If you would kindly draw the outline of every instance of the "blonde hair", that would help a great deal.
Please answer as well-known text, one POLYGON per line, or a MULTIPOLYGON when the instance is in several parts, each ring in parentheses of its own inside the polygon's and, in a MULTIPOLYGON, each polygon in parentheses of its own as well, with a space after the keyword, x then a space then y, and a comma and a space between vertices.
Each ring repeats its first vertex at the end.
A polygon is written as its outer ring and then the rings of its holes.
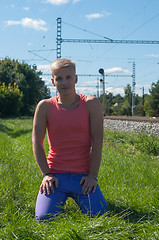
POLYGON ((52 62, 51 67, 51 73, 53 77, 54 75, 54 71, 60 69, 60 68, 69 67, 73 67, 76 73, 76 67, 75 62, 69 59, 63 58, 59 58, 57 59, 56 60, 52 62))

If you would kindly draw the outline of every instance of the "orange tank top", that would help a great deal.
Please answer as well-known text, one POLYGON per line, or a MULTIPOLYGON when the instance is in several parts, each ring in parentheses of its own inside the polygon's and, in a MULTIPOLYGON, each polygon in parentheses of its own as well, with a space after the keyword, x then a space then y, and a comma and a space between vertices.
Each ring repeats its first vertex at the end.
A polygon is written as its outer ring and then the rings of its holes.
POLYGON ((51 172, 54 173, 60 173, 69 172, 87 174, 89 173, 90 162, 91 156, 91 138, 89 122, 89 116, 86 107, 86 95, 80 95, 80 103, 78 107, 73 110, 68 110, 64 109, 59 106, 57 101, 57 97, 51 98, 51 108, 47 128, 47 132, 49 147, 49 153, 47 158, 47 162, 51 172))

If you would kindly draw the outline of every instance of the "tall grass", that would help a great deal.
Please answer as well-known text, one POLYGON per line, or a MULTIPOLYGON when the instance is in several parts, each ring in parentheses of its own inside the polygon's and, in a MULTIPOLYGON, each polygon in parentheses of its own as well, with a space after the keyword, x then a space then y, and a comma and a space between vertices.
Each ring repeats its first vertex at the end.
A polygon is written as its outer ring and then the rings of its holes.
MULTIPOLYGON (((63 240, 76 239, 104 239, 118 239, 147 239, 151 240, 159 239, 159 171, 158 158, 159 154, 158 147, 159 139, 156 137, 139 134, 105 131, 102 160, 99 176, 99 184, 108 203, 110 211, 101 217, 92 219, 88 216, 82 214, 72 199, 68 199, 66 207, 63 213, 52 222, 36 223, 34 219, 34 213, 36 198, 42 178, 33 156, 31 139, 32 125, 32 119, 12 119, 4 120, 0 119, 0 239, 33 239, 37 240, 46 239, 59 239, 63 240)), ((44 145, 47 152, 48 146, 46 139, 44 145)))

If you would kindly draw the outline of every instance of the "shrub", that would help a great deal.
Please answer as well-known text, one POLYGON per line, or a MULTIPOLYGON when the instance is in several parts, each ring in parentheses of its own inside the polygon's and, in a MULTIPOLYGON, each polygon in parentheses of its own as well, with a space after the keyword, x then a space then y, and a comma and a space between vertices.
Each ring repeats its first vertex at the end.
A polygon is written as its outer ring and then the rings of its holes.
POLYGON ((15 82, 12 87, 11 82, 7 87, 3 81, 2 85, 0 85, 0 116, 6 117, 7 116, 15 116, 19 115, 21 107, 23 106, 22 102, 23 94, 19 89, 18 85, 15 82))
POLYGON ((153 136, 155 135, 149 135, 151 136, 144 134, 140 134, 138 137, 138 139, 135 145, 135 148, 139 150, 148 154, 151 154, 155 156, 159 155, 159 141, 158 137, 153 136))

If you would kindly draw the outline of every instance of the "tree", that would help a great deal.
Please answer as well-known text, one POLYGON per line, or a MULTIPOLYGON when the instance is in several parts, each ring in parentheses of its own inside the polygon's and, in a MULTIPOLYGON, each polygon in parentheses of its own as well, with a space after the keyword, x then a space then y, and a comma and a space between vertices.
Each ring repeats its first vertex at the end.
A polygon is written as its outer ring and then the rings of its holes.
MULTIPOLYGON (((109 94, 105 94, 104 99, 104 103, 105 103, 103 111, 105 115, 111 115, 111 111, 112 113, 111 108, 111 107, 113 96, 113 94, 111 93, 107 93, 109 94)), ((100 101, 102 105, 103 108, 103 95, 100 96, 100 101)))
POLYGON ((117 94, 117 95, 113 97, 111 109, 112 115, 119 116, 121 115, 121 107, 123 103, 123 97, 119 94, 117 94))
POLYGON ((158 79, 157 83, 152 83, 151 88, 149 91, 151 95, 150 100, 150 106, 152 110, 152 116, 157 117, 159 117, 159 81, 158 79))
POLYGON ((151 95, 145 94, 145 98, 144 107, 145 115, 149 117, 153 116, 153 110, 151 106, 151 95))
POLYGON ((124 87, 124 90, 125 94, 123 103, 121 109, 121 113, 122 115, 131 116, 132 114, 131 110, 132 108, 132 93, 130 84, 129 83, 125 89, 124 87))
POLYGON ((135 115, 138 116, 144 116, 144 110, 143 101, 143 97, 141 97, 137 94, 136 93, 135 100, 135 107, 136 105, 135 110, 135 115))
POLYGON ((33 113, 36 105, 41 99, 48 98, 50 97, 50 93, 49 89, 45 86, 45 82, 40 77, 42 73, 43 72, 37 71, 37 67, 35 65, 31 66, 23 62, 19 64, 18 60, 12 60, 8 58, 4 58, 6 59, 0 60, 0 81, 1 85, 4 81, 6 86, 10 85, 8 84, 14 85, 15 82, 19 87, 20 91, 22 91, 23 95, 22 101, 23 105, 21 112, 22 115, 29 115, 33 113))

